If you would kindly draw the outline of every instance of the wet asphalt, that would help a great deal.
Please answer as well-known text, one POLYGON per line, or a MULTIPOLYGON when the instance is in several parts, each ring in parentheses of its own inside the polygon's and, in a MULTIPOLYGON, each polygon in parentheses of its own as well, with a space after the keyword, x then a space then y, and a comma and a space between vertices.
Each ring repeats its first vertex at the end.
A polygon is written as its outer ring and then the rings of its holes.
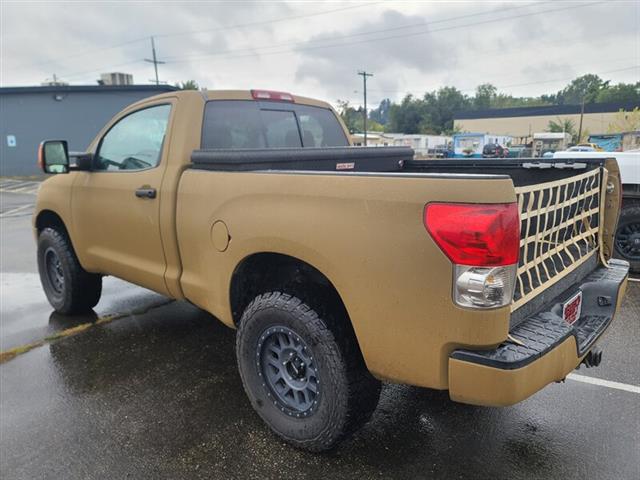
MULTIPOLYGON (((29 207, 10 215, 0 214, 0 351, 33 342, 74 325, 97 322, 115 313, 122 316, 69 337, 49 342, 0 365, 0 477, 9 479, 170 478, 282 478, 311 479, 358 478, 640 479, 640 393, 570 380, 552 385, 517 406, 505 408, 481 408, 452 403, 445 392, 385 384, 380 404, 369 424, 329 454, 310 454, 292 449, 275 438, 254 413, 243 392, 234 357, 234 332, 206 313, 184 302, 169 302, 164 297, 112 278, 105 279, 104 294, 93 315, 72 318, 54 314, 40 289, 34 258, 35 245, 30 228, 29 207)), ((600 345, 604 348, 603 364, 595 369, 580 369, 577 374, 636 386, 640 385, 640 283, 631 283, 622 311, 600 345)), ((34 196, 0 193, 3 213, 32 202, 34 196)))

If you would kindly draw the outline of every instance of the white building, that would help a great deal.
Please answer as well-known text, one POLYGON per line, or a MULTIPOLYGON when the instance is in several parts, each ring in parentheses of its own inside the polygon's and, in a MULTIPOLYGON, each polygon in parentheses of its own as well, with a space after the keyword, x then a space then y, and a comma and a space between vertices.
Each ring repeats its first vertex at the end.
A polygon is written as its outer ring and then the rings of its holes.
MULTIPOLYGON (((446 149, 453 137, 436 135, 412 134, 373 132, 367 132, 367 146, 407 146, 412 148, 418 157, 424 157, 435 154, 435 149, 446 149)), ((356 146, 360 146, 364 145, 364 133, 356 133, 351 135, 352 143, 356 146)))

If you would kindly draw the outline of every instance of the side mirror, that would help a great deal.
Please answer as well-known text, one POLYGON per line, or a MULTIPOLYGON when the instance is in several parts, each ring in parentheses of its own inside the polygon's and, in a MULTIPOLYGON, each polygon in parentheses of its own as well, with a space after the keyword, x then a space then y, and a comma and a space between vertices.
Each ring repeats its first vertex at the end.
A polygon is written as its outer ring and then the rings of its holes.
POLYGON ((53 174, 68 173, 69 169, 69 155, 67 142, 62 140, 48 140, 40 143, 38 155, 38 163, 43 172, 49 174, 53 174))

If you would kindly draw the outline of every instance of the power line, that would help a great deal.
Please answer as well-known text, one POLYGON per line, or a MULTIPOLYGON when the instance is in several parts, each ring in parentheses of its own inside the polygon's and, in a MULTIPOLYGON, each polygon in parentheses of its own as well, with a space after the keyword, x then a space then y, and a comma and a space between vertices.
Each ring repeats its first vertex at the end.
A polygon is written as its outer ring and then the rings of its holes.
MULTIPOLYGON (((482 12, 473 13, 426 22, 408 24, 382 29, 360 32, 344 35, 335 36, 330 38, 292 42, 286 42, 260 47, 246 47, 238 49, 232 49, 205 55, 207 57, 239 52, 245 51, 249 51, 299 45, 307 45, 310 43, 316 43, 328 40, 339 40, 400 30, 422 27, 459 20, 467 18, 493 14, 500 13, 507 11, 521 9, 553 2, 549 1, 543 1, 545 2, 531 3, 524 5, 509 7, 482 12)), ((203 57, 203 55, 197 54, 191 55, 168 56, 167 59, 180 59, 184 62, 186 59, 203 57)))
POLYGON ((143 59, 138 59, 131 61, 113 65, 80 72, 76 72, 69 74, 62 74, 67 81, 69 79, 81 77, 89 74, 121 67, 123 66, 127 66, 135 64, 139 64, 145 60, 143 59))
POLYGON ((40 62, 29 64, 25 64, 19 65, 12 68, 18 69, 22 69, 41 66, 59 62, 66 59, 75 58, 102 51, 114 49, 127 45, 147 40, 148 37, 143 37, 123 42, 107 47, 101 47, 96 49, 88 50, 68 55, 54 59, 47 60, 40 62))
MULTIPOLYGON (((113 65, 109 67, 87 70, 64 75, 65 79, 71 79, 80 77, 84 75, 107 69, 118 68, 122 66, 126 66, 140 63, 144 59, 137 59, 133 61, 113 65)), ((488 53, 498 53, 502 54, 526 47, 526 44, 521 44, 515 47, 506 50, 501 50, 483 51, 483 57, 488 53)), ((569 41, 573 42, 576 38, 567 38, 554 42, 545 42, 539 45, 548 46, 559 44, 563 44, 569 41)), ((394 91, 369 89, 369 91, 393 93, 410 93, 412 89, 394 91)), ((593 42, 596 37, 590 37, 573 43, 574 44, 578 43, 593 42)), ((628 32, 620 32, 617 30, 614 32, 600 32, 606 39, 607 35, 611 33, 623 34, 628 32)), ((219 54, 223 54, 227 52, 236 51, 242 51, 251 50, 251 48, 243 48, 245 49, 232 50, 223 52, 219 52, 219 54)), ((245 58, 252 55, 245 55, 237 58, 245 58)), ((275 54, 281 54, 286 52, 272 52, 275 54)), ((170 59, 174 57, 168 56, 164 59, 170 59)), ((180 62, 172 61, 171 63, 182 63, 180 62)), ((266 49, 270 47, 262 47, 266 49)), ((270 55, 266 53, 262 55, 270 55)))
MULTIPOLYGON (((354 42, 314 46, 296 49, 290 49, 273 52, 259 53, 259 52, 236 56, 227 56, 222 58, 229 59, 234 59, 258 56, 263 56, 278 55, 293 52, 348 46, 376 41, 406 37, 470 27, 506 20, 525 17, 547 13, 582 7, 586 7, 607 2, 601 1, 589 3, 575 6, 544 10, 517 15, 491 19, 478 22, 459 25, 450 26, 437 29, 376 38, 370 39, 366 39, 354 42)), ((345 36, 333 37, 339 39, 366 34, 372 34, 409 27, 405 24, 404 26, 387 29, 365 32, 345 36)), ((499 11, 493 10, 491 12, 479 13, 457 17, 452 17, 435 21, 441 23, 471 16, 485 15, 491 13, 499 13, 499 11)), ((267 46, 258 48, 262 49, 290 45, 309 44, 305 41, 267 46)), ((192 56, 191 59, 198 58, 200 59, 223 55, 229 52, 219 52, 200 56, 192 56)), ((177 60, 172 60, 174 57, 169 56, 164 58, 175 63, 183 63, 192 61, 184 56, 177 60)), ((427 22, 419 25, 423 27, 432 24, 427 22)), ((517 6, 510 9, 523 8, 525 6, 517 6)), ((233 51, 239 51, 250 50, 246 48, 233 51)), ((535 4, 526 4, 527 7, 537 5, 535 4)), ((79 75, 71 74, 66 77, 79 75)), ((101 70, 96 68, 93 72, 101 70)))
MULTIPOLYGON (((307 48, 290 49, 273 52, 262 53, 258 52, 245 55, 222 57, 225 59, 243 58, 248 57, 277 55, 286 53, 308 51, 340 47, 347 47, 372 42, 423 35, 438 32, 478 26, 499 21, 508 20, 561 11, 592 6, 607 2, 603 1, 598 1, 580 5, 544 10, 517 15, 502 17, 498 19, 494 18, 487 20, 429 30, 388 36, 379 37, 344 43, 338 43, 306 47, 307 48)), ((198 59, 203 59, 224 54, 224 52, 219 52, 214 54, 208 54, 197 57, 198 59)), ((175 60, 171 63, 184 63, 192 60, 185 59, 183 60, 175 60)), ((308 42, 296 42, 288 45, 304 44, 308 44, 308 42)), ((337 37, 338 39, 347 37, 337 37)), ((259 47, 262 48, 271 48, 269 47, 259 47)), ((197 58, 191 57, 193 59, 197 58)))
MULTIPOLYGON (((372 89, 368 91, 373 92, 391 94, 409 94, 415 91, 418 91, 423 87, 415 88, 408 87, 402 90, 394 90, 372 89)), ((628 56, 609 60, 605 62, 599 62, 602 64, 608 64, 616 62, 624 61, 628 61, 628 56)), ((579 65, 568 65, 565 67, 569 68, 576 69, 584 66, 584 63, 579 65)), ((475 91, 472 89, 462 89, 461 92, 470 92, 475 91)), ((519 86, 517 85, 505 85, 504 87, 519 86)), ((502 76, 499 78, 503 79, 506 77, 502 76)), ((514 75, 510 75, 510 77, 514 78, 514 75)), ((624 68, 624 70, 631 69, 629 68, 624 68)), ((456 71, 460 69, 455 69, 452 71, 456 71)), ((533 83, 542 83, 537 81, 533 83)), ((549 83, 554 80, 552 80, 547 82, 549 83)), ((491 78, 489 76, 489 81, 491 78)), ((485 81, 486 84, 486 78, 485 81)))
MULTIPOLYGON (((596 1, 590 3, 575 5, 552 9, 542 10, 516 15, 508 16, 475 22, 429 30, 374 38, 345 43, 337 43, 326 45, 311 46, 305 48, 281 50, 281 51, 261 53, 257 52, 244 55, 222 57, 225 59, 238 59, 248 57, 278 55, 292 52, 307 51, 320 49, 350 46, 377 41, 408 37, 477 26, 498 21, 508 20, 561 11, 583 7, 588 7, 607 2, 603 1, 596 1)), ((204 55, 196 57, 202 59, 226 54, 226 52, 216 52, 218 53, 204 55)), ((183 60, 173 60, 172 63, 183 63, 191 61, 182 56, 183 60)), ((282 44, 276 46, 304 44, 308 44, 308 42, 294 42, 296 43, 282 44)), ((438 22, 450 21, 458 17, 450 17, 452 18, 438 20, 438 22)), ((338 39, 350 37, 348 36, 342 36, 340 37, 333 37, 338 39)), ((396 30, 401 27, 395 27, 393 28, 384 30, 396 30)), ((266 46, 261 48, 275 48, 275 46, 266 46)), ((374 31, 367 34, 379 33, 382 31, 374 31)), ((71 74, 66 77, 79 75, 71 74)), ((421 26, 429 25, 427 22, 421 26)), ((352 35, 361 35, 365 32, 361 33, 352 35)), ((174 57, 166 57, 166 59, 170 59, 174 57)), ((476 16, 484 14, 473 14, 476 16)), ((522 7, 512 7, 515 8, 524 8, 522 7)), ((401 28, 406 28, 406 25, 401 28)), ((92 71, 98 71, 98 69, 92 71)))
MULTIPOLYGON (((556 82, 563 81, 572 80, 576 77, 566 77, 564 78, 556 79, 516 84, 497 86, 495 88, 512 88, 517 87, 526 86, 556 82)), ((640 68, 640 65, 634 65, 632 66, 605 71, 597 72, 596 71, 595 75, 600 75, 630 70, 640 68)))
MULTIPOLYGON (((281 22, 285 21, 324 15, 347 10, 372 6, 384 2, 371 2, 362 4, 352 5, 335 9, 307 14, 303 14, 242 24, 233 25, 211 29, 187 31, 172 33, 164 33, 153 35, 156 37, 163 37, 180 36, 192 34, 230 30, 235 29, 281 22)), ((106 47, 102 47, 71 54, 37 63, 20 65, 12 68, 21 69, 58 62, 62 60, 84 56, 93 53, 118 48, 127 45, 147 40, 148 36, 136 38, 106 47)))
MULTIPOLYGON (((315 43, 330 40, 339 40, 343 39, 407 29, 421 27, 474 17, 494 14, 512 10, 521 9, 553 2, 550 0, 539 2, 476 13, 463 15, 416 24, 407 24, 400 26, 383 29, 361 32, 324 39, 313 40, 310 42, 315 43)), ((176 63, 184 63, 189 61, 193 58, 205 58, 239 52, 247 51, 254 52, 258 50, 270 49, 285 46, 308 45, 310 41, 298 41, 300 42, 287 42, 260 47, 246 47, 239 49, 233 49, 205 55, 192 55, 168 56, 164 59, 176 63)), ((195 33, 210 32, 243 27, 256 24, 261 24, 269 21, 263 22, 254 22, 250 24, 243 24, 215 29, 186 32, 182 32, 174 34, 163 34, 155 35, 155 37, 162 37, 176 35, 184 35, 190 33, 195 33)), ((347 7, 311 14, 303 16, 314 16, 327 14, 352 8, 373 5, 380 2, 373 2, 374 3, 347 7)), ((120 44, 114 47, 106 47, 108 49, 142 40, 146 40, 147 36, 139 39, 134 40, 120 44)), ((295 50, 287 50, 280 52, 261 53, 265 55, 288 53, 295 50)), ((97 72, 105 68, 97 68, 92 70, 86 71, 86 73, 97 72)), ((238 58, 243 58, 251 56, 256 56, 256 52, 251 54, 237 57, 238 58)), ((287 19, 280 19, 272 20, 272 22, 279 22, 287 19)), ((74 72, 66 77, 77 76, 74 72)), ((302 15, 293 18, 302 18, 302 15)), ((445 29, 439 29, 434 31, 447 30, 445 29)), ((375 41, 379 39, 373 39, 369 41, 375 41)), ((325 48, 321 46, 318 48, 325 48)))
MULTIPOLYGON (((547 80, 530 82, 514 84, 500 85, 495 85, 496 89, 501 89, 535 85, 574 80, 577 77, 567 77, 563 78, 559 78, 547 80)), ((596 72, 592 72, 596 75, 601 75, 636 69, 640 69, 640 64, 616 69, 596 72)), ((467 93, 474 92, 474 89, 466 89, 462 90, 458 90, 462 93, 467 93)), ((408 91, 402 92, 398 91, 394 93, 412 94, 412 91, 408 91)), ((357 100, 355 99, 347 99, 350 101, 357 100)))
POLYGON ((242 28, 286 21, 323 15, 357 8, 361 8, 383 3, 385 3, 380 1, 378 2, 371 2, 362 4, 352 5, 331 10, 307 14, 303 14, 269 20, 252 22, 243 24, 239 24, 222 27, 212 28, 214 29, 193 30, 180 32, 160 34, 154 35, 159 38, 165 37, 181 36, 202 33, 210 33, 229 30, 231 29, 242 28))

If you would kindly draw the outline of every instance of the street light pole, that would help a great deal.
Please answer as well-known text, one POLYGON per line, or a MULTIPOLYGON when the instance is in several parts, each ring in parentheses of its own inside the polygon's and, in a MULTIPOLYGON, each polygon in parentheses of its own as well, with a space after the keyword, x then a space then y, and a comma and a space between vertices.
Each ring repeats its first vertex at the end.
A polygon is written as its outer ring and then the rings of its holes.
POLYGON ((364 146, 367 146, 367 77, 371 77, 374 75, 365 71, 360 71, 357 73, 363 77, 364 91, 364 130, 364 146))

